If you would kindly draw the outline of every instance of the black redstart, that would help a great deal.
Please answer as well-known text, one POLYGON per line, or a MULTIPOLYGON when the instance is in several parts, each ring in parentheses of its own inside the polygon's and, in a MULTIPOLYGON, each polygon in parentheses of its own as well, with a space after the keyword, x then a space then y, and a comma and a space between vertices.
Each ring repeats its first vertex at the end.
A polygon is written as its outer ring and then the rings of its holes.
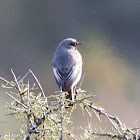
POLYGON ((74 39, 72 38, 68 38, 64 40, 58 45, 58 46, 55 53, 52 61, 52 65, 54 76, 56 80, 57 84, 60 87, 58 88, 62 88, 62 91, 67 92, 70 94, 65 97, 71 99, 73 102, 75 98, 75 88, 81 77, 82 73, 82 64, 83 64, 81 55, 77 49, 77 45, 83 44, 83 42, 78 42, 74 39))

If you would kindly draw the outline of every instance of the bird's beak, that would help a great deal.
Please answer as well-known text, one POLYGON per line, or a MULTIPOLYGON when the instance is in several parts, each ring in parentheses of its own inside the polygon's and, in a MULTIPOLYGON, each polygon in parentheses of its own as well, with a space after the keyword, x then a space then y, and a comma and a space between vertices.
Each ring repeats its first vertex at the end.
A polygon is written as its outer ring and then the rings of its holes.
POLYGON ((78 45, 84 44, 84 42, 77 42, 77 46, 78 45))

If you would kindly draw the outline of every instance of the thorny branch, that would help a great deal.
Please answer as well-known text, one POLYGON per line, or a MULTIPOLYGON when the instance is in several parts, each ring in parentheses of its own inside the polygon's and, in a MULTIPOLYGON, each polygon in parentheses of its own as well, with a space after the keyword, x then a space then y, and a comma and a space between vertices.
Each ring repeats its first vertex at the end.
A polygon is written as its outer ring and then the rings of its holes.
MULTIPOLYGON (((97 113, 98 111, 99 115, 103 115, 103 116, 107 117, 107 118, 111 123, 116 130, 119 134, 119 135, 115 135, 116 138, 118 136, 119 138, 123 137, 121 138, 124 139, 129 140, 129 138, 126 133, 127 132, 131 133, 133 137, 134 140, 138 137, 140 136, 138 135, 132 131, 132 129, 127 128, 123 127, 122 123, 118 117, 117 116, 113 116, 105 112, 100 108, 94 105, 91 104, 93 103, 85 103, 85 105, 92 109, 94 109, 97 113), (125 132, 123 134, 119 131, 121 130, 125 132), (117 127, 118 125, 119 129, 117 127), (117 123, 114 123, 115 122, 117 123)), ((104 134, 104 135, 108 135, 106 134, 108 133, 104 134)))
POLYGON ((93 109, 99 113, 99 115, 103 115, 110 119, 115 121, 117 123, 118 127, 122 128, 123 126, 121 122, 117 116, 113 116, 109 114, 108 114, 105 112, 100 108, 94 105, 91 104, 93 103, 85 103, 85 105, 92 109, 93 109))

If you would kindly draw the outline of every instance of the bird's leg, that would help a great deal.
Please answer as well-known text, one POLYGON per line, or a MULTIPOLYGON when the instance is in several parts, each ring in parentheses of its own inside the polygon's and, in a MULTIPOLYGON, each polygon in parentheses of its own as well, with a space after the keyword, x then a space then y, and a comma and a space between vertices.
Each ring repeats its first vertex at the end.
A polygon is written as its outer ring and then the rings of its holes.
POLYGON ((74 88, 75 87, 71 86, 71 97, 73 103, 74 101, 74 88))
POLYGON ((76 99, 77 95, 77 91, 75 86, 73 87, 72 85, 71 90, 71 98, 73 103, 76 99))

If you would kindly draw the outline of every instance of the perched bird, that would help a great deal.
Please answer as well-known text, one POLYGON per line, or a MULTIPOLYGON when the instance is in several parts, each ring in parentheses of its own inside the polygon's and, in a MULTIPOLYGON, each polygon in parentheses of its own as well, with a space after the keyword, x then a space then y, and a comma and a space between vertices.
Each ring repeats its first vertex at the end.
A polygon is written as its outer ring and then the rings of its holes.
POLYGON ((68 39, 64 39, 58 46, 55 53, 52 61, 52 65, 54 76, 56 80, 56 82, 59 88, 62 88, 62 91, 67 92, 68 92, 68 96, 67 94, 66 98, 71 100, 74 101, 76 97, 76 91, 75 91, 77 83, 80 81, 82 73, 82 66, 83 62, 82 61, 82 57, 78 50, 77 51, 77 46, 81 44, 83 44, 83 42, 77 42, 76 39, 70 38, 66 38, 68 39))

